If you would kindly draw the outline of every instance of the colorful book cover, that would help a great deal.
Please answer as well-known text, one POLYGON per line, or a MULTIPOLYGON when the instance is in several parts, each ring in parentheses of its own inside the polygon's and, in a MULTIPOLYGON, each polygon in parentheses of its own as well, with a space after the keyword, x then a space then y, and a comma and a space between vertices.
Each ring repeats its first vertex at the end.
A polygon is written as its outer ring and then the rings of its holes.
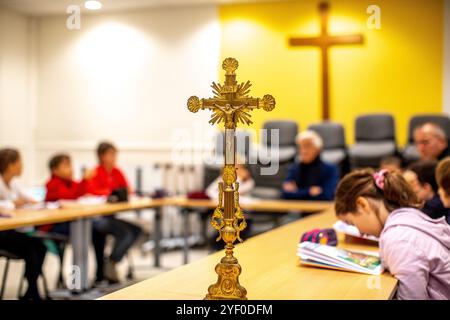
POLYGON ((313 263, 320 265, 321 264, 351 271, 360 272, 370 274, 381 274, 384 270, 380 259, 377 252, 369 253, 353 250, 348 250, 330 246, 309 242, 303 242, 299 244, 297 255, 301 257, 301 259, 310 264, 313 263))

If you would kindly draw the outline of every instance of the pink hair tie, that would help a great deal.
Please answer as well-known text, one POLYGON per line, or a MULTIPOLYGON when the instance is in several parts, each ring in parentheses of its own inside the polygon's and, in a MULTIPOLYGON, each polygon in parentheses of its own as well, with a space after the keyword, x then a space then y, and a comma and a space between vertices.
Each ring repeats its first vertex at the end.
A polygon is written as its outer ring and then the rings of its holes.
POLYGON ((382 190, 384 189, 385 181, 385 177, 388 172, 388 170, 387 169, 383 169, 373 174, 373 179, 374 177, 375 184, 378 188, 382 190))

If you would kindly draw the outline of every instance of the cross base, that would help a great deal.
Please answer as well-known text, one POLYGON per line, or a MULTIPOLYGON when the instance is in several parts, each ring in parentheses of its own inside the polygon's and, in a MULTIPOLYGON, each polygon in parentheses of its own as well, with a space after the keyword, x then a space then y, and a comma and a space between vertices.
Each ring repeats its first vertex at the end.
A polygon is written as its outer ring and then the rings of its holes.
POLYGON ((247 290, 242 286, 240 284, 238 278, 242 269, 235 257, 224 256, 226 257, 222 258, 220 263, 216 265, 215 270, 218 275, 218 279, 216 283, 209 286, 208 293, 204 299, 205 300, 247 300, 246 293, 247 295, 247 290))

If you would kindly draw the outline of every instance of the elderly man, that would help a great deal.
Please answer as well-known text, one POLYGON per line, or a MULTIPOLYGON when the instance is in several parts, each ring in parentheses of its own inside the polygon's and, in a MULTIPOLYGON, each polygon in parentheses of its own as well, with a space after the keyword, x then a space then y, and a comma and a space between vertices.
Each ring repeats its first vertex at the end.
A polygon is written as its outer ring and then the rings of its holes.
POLYGON ((443 129, 438 125, 434 123, 429 122, 421 125, 415 128, 414 133, 414 141, 419 154, 421 160, 427 160, 432 161, 441 160, 447 156, 450 156, 450 152, 446 135, 443 129))
POLYGON ((323 144, 321 137, 315 131, 304 131, 297 136, 297 144, 299 148, 300 163, 294 163, 289 169, 284 183, 282 187, 282 196, 286 199, 309 200, 333 200, 334 194, 339 178, 338 170, 336 166, 325 163, 320 159, 320 154, 323 144))

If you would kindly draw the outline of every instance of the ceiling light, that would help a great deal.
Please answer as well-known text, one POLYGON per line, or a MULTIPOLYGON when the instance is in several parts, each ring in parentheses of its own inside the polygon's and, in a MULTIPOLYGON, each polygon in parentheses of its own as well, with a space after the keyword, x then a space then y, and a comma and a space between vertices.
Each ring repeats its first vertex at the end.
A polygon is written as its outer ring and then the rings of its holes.
POLYGON ((102 8, 102 3, 100 1, 94 0, 87 0, 84 5, 86 9, 91 10, 98 10, 102 8))

